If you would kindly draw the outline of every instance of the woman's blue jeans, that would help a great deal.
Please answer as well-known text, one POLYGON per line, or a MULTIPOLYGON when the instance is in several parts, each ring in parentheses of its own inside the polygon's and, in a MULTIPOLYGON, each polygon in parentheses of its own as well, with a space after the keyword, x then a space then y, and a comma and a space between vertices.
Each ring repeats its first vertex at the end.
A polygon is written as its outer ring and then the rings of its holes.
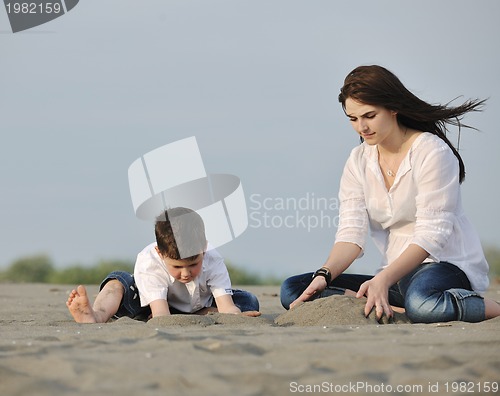
MULTIPOLYGON (((407 317, 414 323, 431 323, 453 321, 478 322, 485 319, 485 307, 483 299, 480 295, 472 290, 470 283, 464 272, 455 265, 445 262, 424 263, 403 278, 389 289, 389 303, 394 306, 405 307, 407 317)), ((281 287, 281 303, 285 309, 289 309, 290 304, 301 295, 311 282, 313 273, 307 273, 300 275, 293 276, 285 280, 281 287)), ((337 294, 344 294, 345 289, 357 291, 362 283, 373 278, 373 276, 353 274, 342 274, 331 282, 329 286, 321 293, 313 298, 319 298, 337 294)))

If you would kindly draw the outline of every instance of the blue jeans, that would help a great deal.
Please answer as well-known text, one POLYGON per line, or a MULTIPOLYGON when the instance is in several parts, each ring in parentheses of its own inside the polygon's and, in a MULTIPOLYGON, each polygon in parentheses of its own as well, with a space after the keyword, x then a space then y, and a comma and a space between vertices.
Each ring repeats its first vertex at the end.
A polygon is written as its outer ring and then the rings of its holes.
MULTIPOLYGON (((389 303, 394 306, 405 307, 407 317, 414 323, 430 323, 454 321, 478 322, 485 319, 485 308, 483 298, 471 288, 469 280, 463 271, 454 265, 446 262, 424 263, 403 278, 389 289, 389 303)), ((345 289, 357 291, 362 283, 373 278, 373 276, 352 274, 342 274, 331 282, 325 290, 312 298, 320 298, 338 294, 344 294, 345 289)), ((281 303, 285 309, 289 309, 290 304, 301 295, 310 283, 313 273, 300 274, 285 280, 281 287, 281 303)))
MULTIPOLYGON (((118 310, 114 316, 119 317, 125 316, 140 320, 147 320, 151 313, 149 306, 141 307, 139 292, 132 274, 122 271, 114 271, 107 276, 100 285, 100 291, 108 281, 116 279, 124 286, 124 294, 118 310)), ((249 311, 259 311, 259 303, 257 297, 251 293, 243 290, 233 289, 233 293, 232 298, 234 303, 242 312, 249 311)), ((182 314, 184 313, 172 307, 168 307, 172 314, 182 314)), ((212 303, 212 307, 216 307, 215 298, 212 303)))

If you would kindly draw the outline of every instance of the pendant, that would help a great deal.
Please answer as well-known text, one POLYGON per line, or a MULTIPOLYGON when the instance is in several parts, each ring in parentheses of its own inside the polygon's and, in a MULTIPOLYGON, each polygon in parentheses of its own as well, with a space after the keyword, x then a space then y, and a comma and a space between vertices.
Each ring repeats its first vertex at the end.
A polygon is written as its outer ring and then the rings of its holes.
POLYGON ((389 177, 395 177, 394 171, 393 173, 392 170, 388 169, 390 170, 386 170, 388 171, 386 172, 389 177))

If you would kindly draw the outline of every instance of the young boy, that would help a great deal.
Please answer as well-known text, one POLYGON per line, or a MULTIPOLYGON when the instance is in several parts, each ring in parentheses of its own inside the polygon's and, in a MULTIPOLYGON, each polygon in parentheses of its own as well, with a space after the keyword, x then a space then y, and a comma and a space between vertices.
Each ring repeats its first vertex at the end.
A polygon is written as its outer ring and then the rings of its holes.
POLYGON ((81 285, 71 292, 66 304, 75 321, 79 323, 105 323, 112 317, 126 316, 142 320, 154 317, 180 313, 205 314, 210 311, 217 311, 221 313, 243 314, 247 316, 259 316, 259 302, 253 294, 242 290, 233 290, 227 270, 222 257, 214 250, 208 250, 203 220, 197 213, 189 209, 179 207, 167 210, 156 219, 155 230, 156 242, 149 245, 138 254, 133 275, 126 272, 118 271, 112 272, 102 283, 98 295, 92 307, 85 287, 81 285))

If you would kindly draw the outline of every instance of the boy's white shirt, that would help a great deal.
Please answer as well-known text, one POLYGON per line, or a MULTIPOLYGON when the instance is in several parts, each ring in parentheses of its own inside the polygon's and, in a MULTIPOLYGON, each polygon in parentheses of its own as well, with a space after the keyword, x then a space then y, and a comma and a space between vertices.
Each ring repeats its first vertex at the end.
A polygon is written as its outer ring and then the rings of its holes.
POLYGON ((189 283, 185 284, 178 281, 169 274, 166 266, 156 251, 157 242, 155 242, 145 247, 138 255, 134 269, 134 276, 136 285, 139 291, 141 306, 147 306, 153 301, 162 299, 167 301, 170 306, 182 312, 191 313, 212 305, 213 299, 226 294, 232 295, 231 283, 228 272, 223 259, 209 244, 203 259, 202 269, 199 275, 189 283))

